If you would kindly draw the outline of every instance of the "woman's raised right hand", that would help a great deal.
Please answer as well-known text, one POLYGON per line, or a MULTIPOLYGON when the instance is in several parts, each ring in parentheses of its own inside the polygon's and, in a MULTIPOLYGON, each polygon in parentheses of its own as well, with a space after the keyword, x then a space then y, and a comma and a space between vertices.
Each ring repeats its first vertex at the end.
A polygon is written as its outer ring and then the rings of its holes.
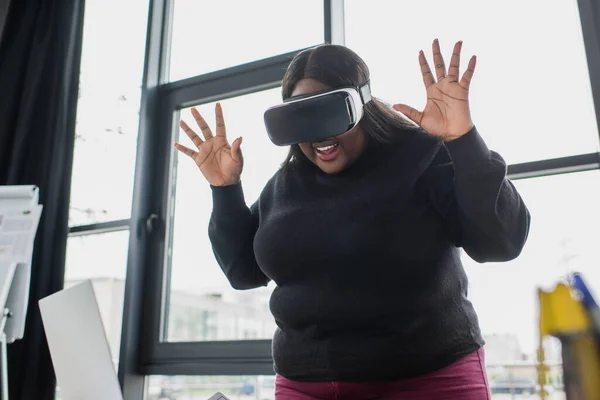
POLYGON ((204 119, 195 107, 192 107, 191 112, 199 127, 202 133, 204 140, 199 137, 182 119, 180 125, 187 135, 197 147, 197 151, 191 149, 176 142, 175 147, 180 151, 193 159, 208 182, 214 186, 225 186, 239 183, 243 167, 243 158, 240 146, 242 141, 241 137, 237 138, 230 146, 226 136, 226 129, 221 106, 218 102, 215 109, 216 121, 216 137, 212 132, 210 128, 204 119))

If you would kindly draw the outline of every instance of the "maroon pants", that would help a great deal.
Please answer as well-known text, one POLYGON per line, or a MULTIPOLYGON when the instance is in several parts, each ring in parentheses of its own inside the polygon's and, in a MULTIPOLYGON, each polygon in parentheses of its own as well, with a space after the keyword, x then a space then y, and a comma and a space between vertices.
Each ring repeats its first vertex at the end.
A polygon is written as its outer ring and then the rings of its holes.
POLYGON ((296 382, 277 375, 275 396, 275 400, 491 400, 490 392, 484 365, 484 350, 480 349, 447 367, 429 374, 415 378, 395 382, 377 383, 321 382, 296 382))

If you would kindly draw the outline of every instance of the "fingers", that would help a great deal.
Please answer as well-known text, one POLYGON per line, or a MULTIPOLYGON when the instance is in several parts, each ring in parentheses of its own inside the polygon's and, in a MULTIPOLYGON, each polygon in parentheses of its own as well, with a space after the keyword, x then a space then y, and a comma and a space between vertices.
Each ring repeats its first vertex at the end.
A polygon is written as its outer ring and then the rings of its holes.
POLYGON ((226 137, 226 129, 223 114, 222 108, 220 103, 217 103, 215 108, 216 124, 216 135, 226 137))
POLYGON ((199 112, 195 107, 192 107, 191 110, 192 115, 196 121, 201 130, 204 137, 207 140, 213 137, 212 132, 210 128, 204 119, 199 112))
POLYGON ((476 64, 476 56, 472 56, 469 62, 467 69, 463 75, 460 82, 460 85, 466 89, 469 89, 470 84, 474 73, 474 71, 476 64))
POLYGON ((424 54, 422 50, 419 53, 419 62, 423 78, 424 83, 426 88, 435 83, 435 79, 434 79, 424 54))
POLYGON ((457 82, 459 77, 459 71, 460 55, 462 47, 462 41, 458 41, 455 45, 453 51, 450 64, 448 71, 448 80, 452 82, 457 82))
POLYGON ((175 143, 175 145, 176 149, 194 159, 198 153, 195 151, 189 148, 178 143, 175 143))
MULTIPOLYGON (((439 40, 435 39, 432 46, 437 81, 447 78, 451 82, 458 82, 460 62, 460 58, 463 42, 459 41, 455 44, 447 76, 444 61, 440 49, 439 40)), ((423 51, 420 51, 419 56, 419 61, 423 78, 426 88, 436 82, 431 73, 430 69, 423 51)), ((459 83, 463 88, 468 89, 473 75, 476 63, 476 58, 474 55, 470 60, 468 66, 459 83)))
POLYGON ((446 77, 446 71, 444 61, 442 56, 438 39, 435 39, 432 46, 433 50, 433 56, 436 74, 438 81, 446 77))
POLYGON ((233 160, 239 163, 242 162, 242 155, 240 146, 241 146, 242 141, 242 137, 239 137, 232 143, 231 148, 231 153, 233 160))
POLYGON ((189 127, 185 121, 181 120, 180 121, 180 126, 196 146, 197 148, 201 148, 200 147, 203 143, 202 139, 198 137, 198 135, 189 127))
POLYGON ((412 107, 409 106, 404 104, 396 104, 392 106, 395 110, 400 112, 403 114, 416 124, 420 126, 421 125, 422 117, 422 113, 412 107))

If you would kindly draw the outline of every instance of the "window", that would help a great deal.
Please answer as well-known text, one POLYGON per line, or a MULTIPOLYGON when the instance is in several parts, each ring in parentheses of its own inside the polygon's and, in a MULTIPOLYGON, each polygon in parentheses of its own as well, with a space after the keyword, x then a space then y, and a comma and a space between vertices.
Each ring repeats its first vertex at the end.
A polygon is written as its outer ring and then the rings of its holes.
POLYGON ((118 364, 122 315, 123 311, 123 299, 129 235, 128 231, 106 233, 82 236, 73 236, 68 239, 65 278, 65 289, 86 280, 90 280, 94 290, 114 363, 118 364))
MULTIPOLYGON (((143 285, 142 307, 129 307, 126 325, 142 319, 140 338, 144 345, 139 371, 147 377, 145 384, 125 382, 125 390, 146 390, 147 399, 172 398, 204 399, 220 390, 232 399, 269 399, 272 395, 273 375, 269 341, 275 328, 267 303, 274 285, 251 291, 233 291, 214 258, 207 231, 212 202, 210 189, 194 162, 173 150, 173 140, 194 146, 175 126, 180 117, 195 127, 188 108, 195 103, 209 124, 214 126, 214 102, 221 98, 230 140, 242 135, 245 166, 242 181, 247 204, 251 205, 284 158, 288 149, 272 146, 264 131, 262 111, 281 100, 278 86, 290 59, 288 54, 345 34, 345 44, 356 52, 370 65, 373 94, 391 103, 402 102, 421 108, 426 100, 416 54, 423 48, 431 64, 431 41, 438 36, 447 60, 455 41, 464 40, 462 69, 471 53, 479 57, 471 98, 473 119, 490 148, 499 152, 522 179, 515 181, 534 217, 529 241, 521 257, 510 263, 477 265, 465 255, 464 261, 470 280, 469 296, 478 312, 487 347, 487 367, 491 385, 531 383, 536 337, 536 287, 546 287, 575 269, 592 281, 597 280, 592 263, 597 257, 593 230, 600 218, 593 205, 598 202, 598 129, 593 102, 587 61, 579 12, 576 1, 547 4, 539 0, 524 3, 514 0, 491 6, 474 0, 413 2, 336 0, 298 2, 270 0, 250 2, 200 2, 192 0, 153 0, 148 42, 148 54, 145 98, 140 152, 146 164, 133 205, 142 220, 149 210, 165 218, 165 228, 142 234, 130 251, 136 264, 128 276, 136 283, 127 287, 137 295, 143 285), (555 168, 558 161, 569 163, 569 168, 555 168)), ((83 223, 129 218, 123 195, 98 193, 93 199, 73 201, 83 223), (101 195, 122 200, 94 200, 101 195)), ((549 340, 547 357, 551 360, 552 399, 563 399, 560 353, 556 340, 549 340)), ((493 399, 507 398, 495 391, 493 399)))
POLYGON ((461 75, 472 54, 477 55, 477 64, 470 95, 473 120, 489 146, 498 152, 511 164, 598 151, 598 131, 577 4, 573 1, 552 2, 511 0, 491 5, 477 0, 465 0, 449 2, 441 0, 398 2, 379 0, 369 2, 368 8, 362 1, 345 0, 346 44, 363 58, 371 70, 372 94, 391 103, 402 102, 422 110, 426 99, 418 61, 418 50, 424 50, 429 63, 433 69, 431 46, 433 39, 438 38, 448 66, 454 43, 463 39, 461 75), (364 21, 377 21, 377 29, 365 29, 364 21), (557 79, 557 73, 566 79, 557 79))
MULTIPOLYGON (((476 264, 465 255, 464 260, 470 280, 469 295, 478 311, 482 330, 487 334, 509 333, 515 335, 525 356, 532 360, 537 344, 537 294, 535 290, 538 286, 550 291, 556 282, 573 272, 581 272, 593 288, 600 290, 600 272, 597 267, 597 261, 600 257, 600 249, 597 245, 597 227, 600 223, 600 211, 597 207, 600 197, 600 170, 514 181, 516 186, 533 215, 528 243, 519 258, 507 263, 476 264)), ((560 355, 553 355, 556 361, 560 355)))
POLYGON ((292 1, 268 0, 242 1, 219 1, 175 0, 173 13, 170 67, 169 81, 174 81, 198 75, 318 44, 323 42, 323 1, 317 0, 292 1))
POLYGON ((129 0, 125 2, 114 0, 87 0, 85 10, 80 79, 69 220, 71 234, 68 239, 65 272, 65 288, 87 280, 92 282, 113 360, 117 367, 119 358, 129 234, 128 228, 131 209, 135 158, 137 142, 140 100, 149 0, 129 0))
POLYGON ((85 225, 129 218, 131 208, 140 98, 144 55, 148 0, 116 1, 91 0, 86 2, 79 91, 69 222, 71 226, 85 225))
MULTIPOLYGON (((519 2, 515 0, 491 5, 473 0, 450 2, 431 0, 400 3, 382 0, 371 1, 368 7, 358 0, 345 0, 346 45, 357 52, 371 69, 372 94, 390 103, 405 103, 422 110, 426 99, 418 61, 418 50, 424 50, 429 63, 433 69, 432 41, 438 37, 448 66, 454 42, 463 40, 461 75, 471 55, 477 55, 477 65, 470 95, 473 120, 489 147, 502 155, 510 165, 541 160, 529 168, 529 176, 544 175, 544 166, 551 159, 598 152, 598 132, 578 4, 574 1, 547 4, 540 1, 519 2), (364 30, 364 21, 377 21, 378 30, 364 30), (556 79, 556 71, 569 79, 556 79)), ((463 260, 470 281, 469 296, 477 311, 486 343, 486 361, 493 397, 499 399, 513 387, 513 398, 519 399, 518 392, 535 386, 538 333, 537 288, 550 289, 569 273, 579 271, 598 291, 600 279, 595 267, 599 255, 595 238, 600 215, 596 210, 600 189, 599 170, 514 180, 532 215, 530 236, 521 256, 512 262, 477 264, 465 254, 463 260)), ((549 379, 555 391, 551 398, 564 399, 560 346, 556 339, 550 338, 544 346, 550 367, 549 379)))
MULTIPOLYGON (((185 155, 179 154, 177 158, 177 173, 174 212, 172 253, 167 341, 199 341, 255 339, 271 339, 275 325, 268 306, 272 286, 250 291, 234 291, 214 258, 208 235, 208 223, 212 208, 211 189, 195 163, 185 155)), ((262 116, 265 109, 281 101, 280 88, 268 90, 221 101, 229 140, 243 136, 244 171, 241 178, 248 207, 257 199, 262 189, 284 160, 288 149, 273 146, 266 133, 262 116)), ((196 107, 214 130, 214 102, 196 107)), ((180 115, 200 135, 200 131, 188 109, 182 109, 180 115)), ((194 148, 193 144, 182 131, 178 136, 183 145, 194 148)))
MULTIPOLYGON (((528 242, 522 254, 516 260, 506 263, 477 264, 466 255, 462 258, 469 278, 469 297, 475 306, 486 343, 486 362, 491 385, 502 386, 499 381, 514 377, 534 379, 536 375, 536 352, 538 344, 538 309, 537 288, 551 290, 557 282, 573 272, 580 272, 590 284, 592 290, 599 290, 600 274, 597 267, 597 261, 600 256, 596 232, 600 217, 597 205, 600 198, 600 170, 514 181, 532 214, 532 224, 528 242)), ((556 339, 550 337, 544 345, 547 363, 550 367, 549 379, 555 389, 562 389, 562 377, 560 345, 556 339)))

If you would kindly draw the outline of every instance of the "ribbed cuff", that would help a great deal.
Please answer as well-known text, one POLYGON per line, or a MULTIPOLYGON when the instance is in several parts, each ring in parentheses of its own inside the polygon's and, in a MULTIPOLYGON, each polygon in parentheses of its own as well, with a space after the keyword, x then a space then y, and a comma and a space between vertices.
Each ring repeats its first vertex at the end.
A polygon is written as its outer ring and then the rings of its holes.
POLYGON ((468 133, 457 139, 445 143, 446 148, 447 148, 456 169, 471 169, 480 166, 489 162, 491 158, 491 153, 489 149, 475 127, 473 127, 468 133))
POLYGON ((210 185, 212 191, 213 205, 213 210, 218 212, 221 211, 225 211, 235 209, 240 207, 246 207, 245 200, 241 183, 224 186, 216 186, 210 185))

